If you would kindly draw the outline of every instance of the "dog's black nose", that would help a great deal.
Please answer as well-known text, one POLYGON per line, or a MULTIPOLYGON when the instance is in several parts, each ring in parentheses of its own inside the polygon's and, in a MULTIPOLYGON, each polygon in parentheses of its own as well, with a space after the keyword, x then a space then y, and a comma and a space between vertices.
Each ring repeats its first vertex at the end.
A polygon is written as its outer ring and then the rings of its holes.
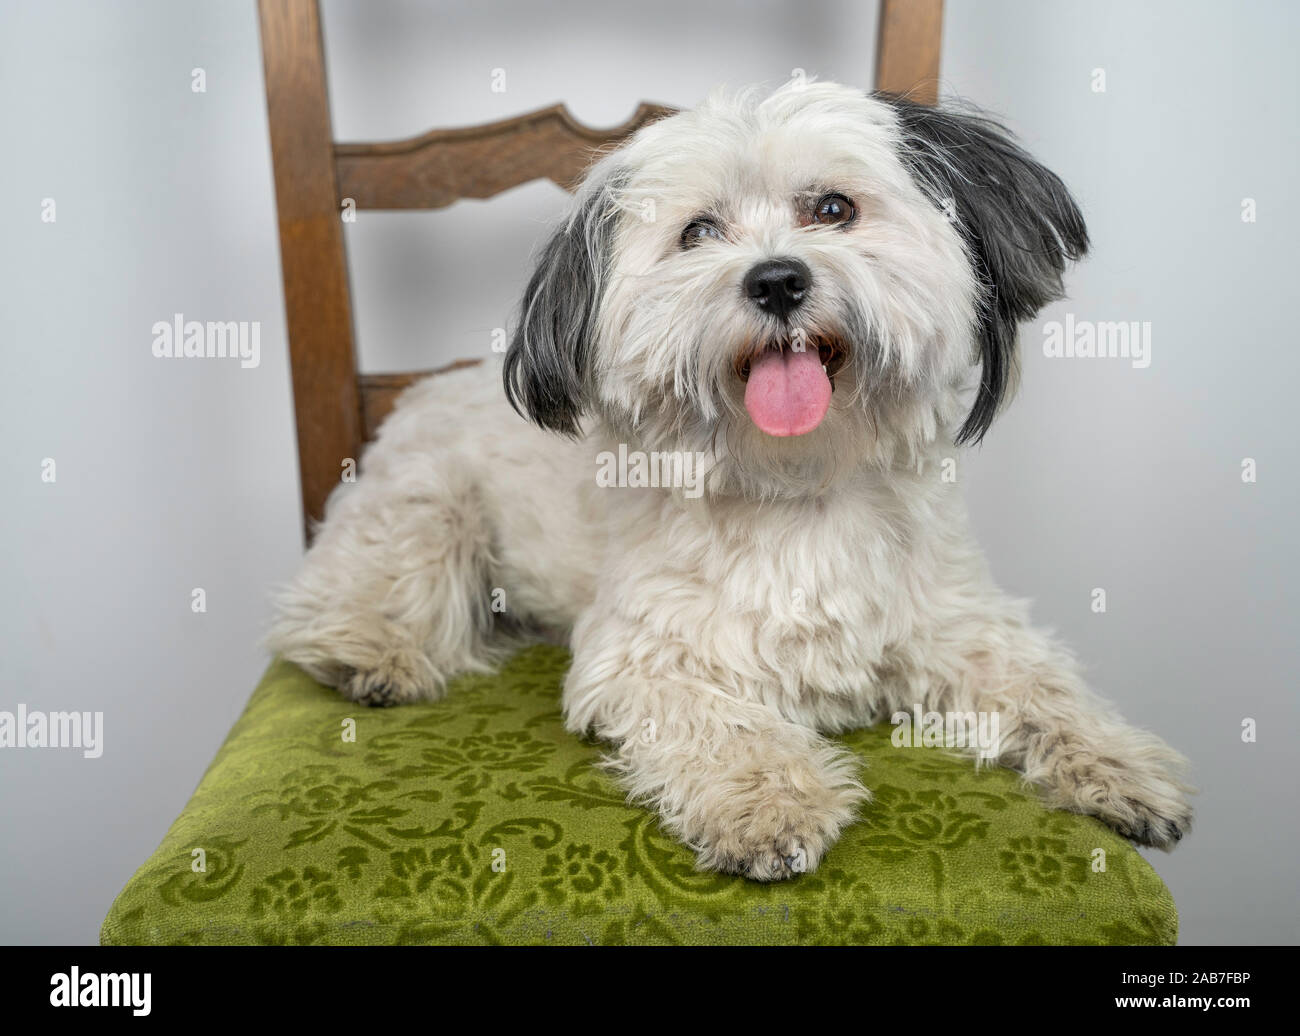
POLYGON ((748 297, 763 310, 779 317, 785 317, 800 306, 811 281, 811 271, 802 261, 792 258, 779 258, 764 261, 751 268, 744 278, 744 289, 748 297))

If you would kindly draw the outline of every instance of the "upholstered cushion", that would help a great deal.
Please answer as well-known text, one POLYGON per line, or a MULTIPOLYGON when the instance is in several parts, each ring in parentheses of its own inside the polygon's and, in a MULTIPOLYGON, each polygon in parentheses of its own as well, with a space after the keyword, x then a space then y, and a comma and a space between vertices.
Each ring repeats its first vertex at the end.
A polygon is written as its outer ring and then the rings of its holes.
POLYGON ((520 652, 498 675, 460 677, 442 703, 377 710, 359 708, 282 661, 272 665, 179 820, 113 904, 102 930, 103 943, 517 943, 753 943, 762 944, 1173 943, 1178 920, 1170 894, 1149 866, 1129 845, 1091 818, 1049 811, 1007 770, 983 770, 938 748, 894 748, 887 729, 857 733, 844 740, 862 759, 874 799, 814 873, 771 886, 694 870, 692 854, 661 830, 654 813, 627 805, 618 788, 595 767, 601 749, 563 731, 558 694, 568 655, 539 645, 520 652))

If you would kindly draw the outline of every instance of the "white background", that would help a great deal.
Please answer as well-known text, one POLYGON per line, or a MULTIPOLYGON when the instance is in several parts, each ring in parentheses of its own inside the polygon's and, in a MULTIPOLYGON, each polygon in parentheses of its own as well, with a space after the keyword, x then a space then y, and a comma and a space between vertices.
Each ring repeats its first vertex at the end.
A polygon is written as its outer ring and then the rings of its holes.
MULTIPOLYGON (((104 711, 106 751, 93 762, 72 751, 0 750, 0 942, 93 942, 111 900, 182 808, 266 664, 258 646, 270 587, 291 574, 301 553, 293 431, 260 54, 254 3, 175 0, 124 3, 0 2, 0 431, 0 708, 104 711), (150 326, 179 312, 192 319, 261 321, 262 365, 154 359, 150 326), (207 590, 207 614, 190 612, 192 588, 207 590), (190 92, 192 68, 206 69, 207 93, 190 92), (57 483, 40 481, 42 459, 56 459, 57 483), (43 198, 56 199, 57 223, 41 223, 43 198)), ((998 112, 1079 197, 1094 239, 1093 255, 1068 277, 1071 296, 1026 328, 1021 397, 958 470, 996 574, 1079 651, 1097 687, 1192 758, 1201 791, 1197 829, 1173 855, 1149 854, 1179 902, 1184 943, 1297 941, 1297 633, 1296 332, 1297 6, 1286 2, 948 2, 943 51, 943 88, 998 112), (1081 319, 1151 321, 1153 364, 1043 358, 1041 324, 1069 312, 1081 319), (1241 483, 1242 458, 1257 459, 1258 484, 1241 483), (1241 743, 1242 718, 1258 721, 1258 743, 1241 743), (1092 588, 1106 588, 1108 612, 1090 611, 1092 588), (1240 221, 1244 197, 1257 199, 1258 222, 1240 221), (1106 70, 1106 92, 1092 90, 1095 68, 1106 70)), ((323 5, 337 138, 379 139, 504 117, 565 99, 579 118, 600 126, 623 121, 641 98, 688 106, 718 83, 782 82, 795 70, 870 86, 876 5, 862 2, 437 3, 328 1, 323 5), (489 90, 495 68, 506 69, 506 93, 489 90)), ((348 231, 360 355, 369 371, 427 367, 487 350, 493 328, 507 326, 533 247, 565 201, 557 187, 538 182, 493 200, 426 214, 364 214, 348 231)))

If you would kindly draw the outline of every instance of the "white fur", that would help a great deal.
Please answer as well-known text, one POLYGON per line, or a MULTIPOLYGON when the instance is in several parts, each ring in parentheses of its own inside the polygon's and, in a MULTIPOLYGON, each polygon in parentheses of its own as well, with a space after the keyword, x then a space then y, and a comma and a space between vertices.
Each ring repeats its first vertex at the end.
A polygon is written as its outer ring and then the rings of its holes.
POLYGON ((918 703, 937 711, 999 713, 1002 763, 1019 769, 1056 807, 1095 814, 1129 836, 1167 848, 1190 824, 1181 757, 1153 736, 1125 725, 1083 686, 1067 653, 1028 625, 1023 607, 997 591, 970 536, 959 495, 938 476, 972 371, 971 327, 979 300, 962 238, 907 174, 891 110, 854 90, 820 85, 721 99, 650 127, 593 169, 586 191, 613 191, 618 211, 612 265, 602 279, 586 432, 577 442, 537 429, 510 410, 493 364, 439 376, 410 389, 365 455, 359 483, 339 486, 297 581, 283 594, 270 646, 354 699, 378 705, 439 696, 452 673, 491 666, 518 630, 566 636, 575 657, 562 694, 569 729, 593 732, 611 744, 610 762, 636 799, 651 804, 704 865, 768 880, 815 867, 866 795, 850 757, 822 735, 871 724, 918 703), (735 285, 756 260, 794 254, 810 266, 816 286, 801 317, 815 332, 847 334, 846 310, 868 319, 873 337, 837 381, 830 415, 804 437, 771 439, 747 419, 735 352, 770 332, 735 285), (634 449, 703 453, 709 478, 700 500, 669 489, 598 488, 596 455, 623 443, 634 449), (795 226, 789 199, 818 188, 844 191, 858 202, 862 217, 847 232, 795 226), (719 203, 726 208, 730 240, 675 249, 684 222, 719 203), (504 590, 506 626, 489 609, 493 589, 504 590))

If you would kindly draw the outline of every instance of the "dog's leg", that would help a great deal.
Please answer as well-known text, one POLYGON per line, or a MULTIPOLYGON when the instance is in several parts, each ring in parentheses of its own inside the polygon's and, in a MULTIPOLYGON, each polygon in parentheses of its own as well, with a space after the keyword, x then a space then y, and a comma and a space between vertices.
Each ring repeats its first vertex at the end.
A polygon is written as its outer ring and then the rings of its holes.
POLYGON ((1141 844, 1169 849, 1189 830, 1193 814, 1187 797, 1193 790, 1183 781, 1188 762, 1158 737, 1125 723, 1110 704, 1094 696, 1085 686, 1069 653, 1026 624, 1018 606, 1004 600, 950 624, 931 642, 918 648, 918 665, 926 668, 923 691, 926 708, 935 712, 997 716, 998 740, 988 757, 1017 770, 1042 789, 1050 806, 1096 816, 1125 836, 1141 844))
POLYGON ((469 478, 449 481, 448 472, 429 472, 427 465, 406 480, 393 471, 340 488, 330 502, 327 517, 295 580, 277 600, 277 618, 267 639, 268 648, 355 700, 372 706, 440 698, 447 678, 455 672, 486 669, 490 658, 485 639, 492 620, 489 607, 490 523, 469 478))
POLYGON ((564 699, 567 727, 576 732, 591 732, 616 746, 607 760, 634 799, 657 808, 667 828, 696 852, 700 866, 769 882, 813 869, 869 794, 858 781, 854 757, 805 727, 787 721, 762 704, 731 696, 684 657, 681 644, 646 645, 644 633, 607 623, 596 633, 586 624, 575 633, 575 662, 566 681, 564 699))

